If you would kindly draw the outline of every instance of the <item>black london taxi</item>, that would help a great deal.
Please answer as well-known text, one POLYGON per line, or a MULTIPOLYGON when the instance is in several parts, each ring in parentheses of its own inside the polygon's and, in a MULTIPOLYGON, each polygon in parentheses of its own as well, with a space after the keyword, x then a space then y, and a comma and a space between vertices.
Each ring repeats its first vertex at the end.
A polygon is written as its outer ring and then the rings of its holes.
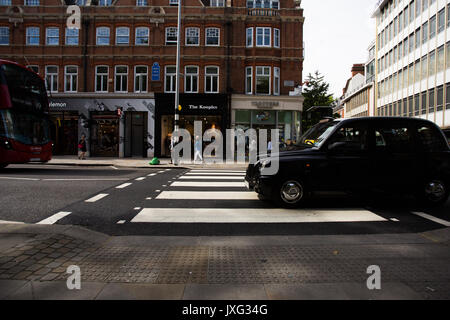
POLYGON ((255 163, 248 166, 245 179, 249 189, 254 190, 265 198, 273 199, 284 207, 300 207, 312 193, 319 191, 334 191, 355 192, 371 195, 372 191, 394 193, 413 194, 425 205, 435 206, 445 203, 449 195, 450 185, 450 149, 443 131, 431 121, 415 118, 387 117, 363 117, 347 119, 325 119, 310 129, 300 138, 300 142, 271 156, 278 155, 279 169, 275 175, 266 175, 262 169, 271 165, 271 157, 262 157, 255 163))

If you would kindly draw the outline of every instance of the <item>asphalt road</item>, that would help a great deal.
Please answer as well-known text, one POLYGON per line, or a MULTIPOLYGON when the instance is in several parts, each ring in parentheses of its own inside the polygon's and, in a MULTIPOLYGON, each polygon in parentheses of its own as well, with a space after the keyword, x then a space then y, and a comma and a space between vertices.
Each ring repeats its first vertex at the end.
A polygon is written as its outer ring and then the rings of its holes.
POLYGON ((427 231, 450 225, 450 200, 445 206, 435 209, 417 207, 413 199, 374 195, 373 200, 368 202, 358 198, 340 195, 318 195, 305 208, 294 210, 281 210, 272 203, 255 199, 255 194, 246 190, 242 185, 243 173, 238 170, 223 170, 145 169, 102 167, 79 167, 40 165, 13 165, 0 172, 0 221, 49 224, 79 225, 112 235, 164 235, 197 236, 260 235, 298 235, 403 233, 427 231))

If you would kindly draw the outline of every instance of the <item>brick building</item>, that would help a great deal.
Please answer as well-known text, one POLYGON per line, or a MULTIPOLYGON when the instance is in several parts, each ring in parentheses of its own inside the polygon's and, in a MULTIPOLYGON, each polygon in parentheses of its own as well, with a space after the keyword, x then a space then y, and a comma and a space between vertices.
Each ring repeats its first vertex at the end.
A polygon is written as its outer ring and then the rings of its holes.
MULTIPOLYGON (((167 142, 173 127, 178 0, 95 0, 71 0, 81 8, 81 29, 67 29, 67 21, 70 14, 66 12, 70 1, 54 0, 0 0, 0 57, 29 66, 46 78, 49 94, 56 154, 76 154, 77 141, 82 133, 88 136, 88 148, 90 156, 142 156, 146 157, 168 155, 167 142)), ((302 82, 303 48, 303 11, 298 0, 182 0, 181 56, 180 105, 180 127, 193 131, 193 120, 203 121, 203 130, 213 127, 223 130, 230 127, 280 129, 282 138, 295 140, 299 132, 303 99, 296 89, 302 82)))

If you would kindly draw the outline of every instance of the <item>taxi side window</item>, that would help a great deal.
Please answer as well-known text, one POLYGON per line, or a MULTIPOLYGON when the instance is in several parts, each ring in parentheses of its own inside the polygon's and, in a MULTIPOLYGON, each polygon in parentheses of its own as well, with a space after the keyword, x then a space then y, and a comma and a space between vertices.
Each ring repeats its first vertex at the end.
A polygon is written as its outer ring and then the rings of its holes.
POLYGON ((335 132, 331 139, 331 143, 345 143, 342 148, 343 151, 366 151, 368 147, 367 142, 367 129, 363 127, 344 127, 335 132))
POLYGON ((411 151, 411 139, 410 130, 405 126, 397 126, 395 127, 383 127, 375 128, 375 143, 376 151, 384 151, 392 153, 398 153, 407 152, 411 151))
POLYGON ((438 130, 430 125, 421 125, 417 127, 416 132, 418 140, 419 148, 421 151, 430 152, 435 152, 442 151, 446 148, 445 141, 440 134, 438 130))

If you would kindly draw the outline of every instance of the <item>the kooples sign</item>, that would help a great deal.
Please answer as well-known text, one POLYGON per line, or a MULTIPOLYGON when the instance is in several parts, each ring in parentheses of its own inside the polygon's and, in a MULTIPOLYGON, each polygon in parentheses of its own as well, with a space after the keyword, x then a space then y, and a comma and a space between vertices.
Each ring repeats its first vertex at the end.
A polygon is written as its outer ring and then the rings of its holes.
POLYGON ((188 104, 189 110, 217 110, 220 108, 216 105, 196 105, 188 104))

